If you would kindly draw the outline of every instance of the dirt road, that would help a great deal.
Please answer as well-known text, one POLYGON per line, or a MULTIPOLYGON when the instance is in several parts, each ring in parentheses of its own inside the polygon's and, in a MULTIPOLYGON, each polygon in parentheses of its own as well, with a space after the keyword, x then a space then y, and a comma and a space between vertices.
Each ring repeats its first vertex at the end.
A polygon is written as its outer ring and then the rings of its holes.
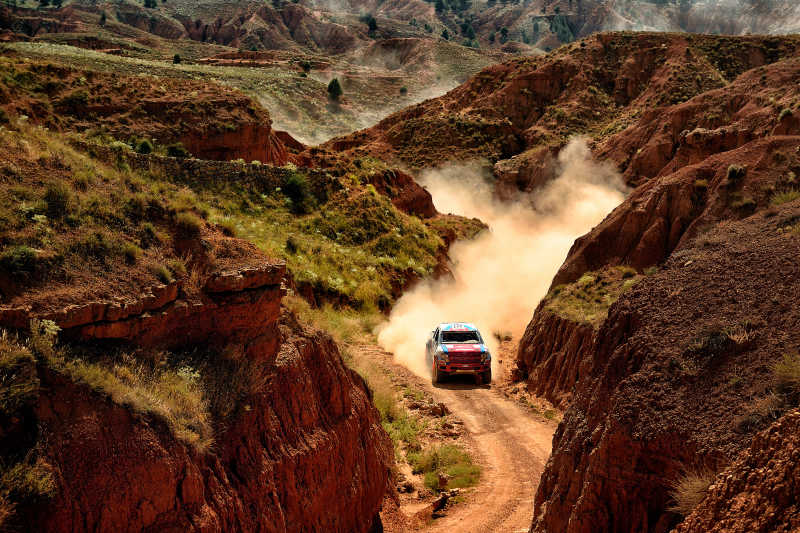
MULTIPOLYGON (((463 532, 500 533, 527 532, 531 524, 533 512, 533 500, 540 476, 551 451, 552 436, 556 426, 554 422, 538 417, 522 406, 501 393, 497 384, 490 386, 476 386, 471 378, 458 378, 436 386, 416 376, 391 361, 391 356, 376 347, 373 357, 381 353, 384 364, 393 366, 420 387, 430 393, 436 401, 444 403, 451 412, 463 421, 467 439, 475 457, 482 467, 481 481, 474 491, 468 494, 465 502, 448 509, 446 516, 432 521, 423 531, 456 533, 463 532)), ((405 510, 415 512, 413 508, 405 510)))
POLYGON ((447 383, 433 388, 434 398, 444 403, 451 411, 462 419, 483 467, 482 480, 476 491, 468 500, 466 505, 455 507, 447 516, 435 521, 427 531, 438 532, 528 532, 532 519, 534 494, 545 463, 550 454, 554 425, 536 420, 523 408, 490 387, 477 387, 467 379, 457 383, 447 383))

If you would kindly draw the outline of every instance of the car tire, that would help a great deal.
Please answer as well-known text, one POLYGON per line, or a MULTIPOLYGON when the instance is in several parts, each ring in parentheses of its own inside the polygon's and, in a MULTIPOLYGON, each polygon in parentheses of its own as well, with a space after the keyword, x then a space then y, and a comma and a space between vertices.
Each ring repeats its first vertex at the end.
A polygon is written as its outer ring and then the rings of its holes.
POLYGON ((434 360, 433 364, 432 365, 432 370, 431 379, 433 385, 437 384, 441 382, 441 380, 438 369, 438 366, 434 360))
POLYGON ((483 384, 491 384, 492 380, 492 373, 491 369, 488 370, 482 373, 482 380, 483 384))

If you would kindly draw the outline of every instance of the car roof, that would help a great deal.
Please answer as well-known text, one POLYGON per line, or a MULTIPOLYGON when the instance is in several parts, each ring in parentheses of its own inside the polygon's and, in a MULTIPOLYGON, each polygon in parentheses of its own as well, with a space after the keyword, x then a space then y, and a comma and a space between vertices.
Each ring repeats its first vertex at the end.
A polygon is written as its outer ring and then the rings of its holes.
POLYGON ((450 323, 440 323, 439 328, 443 331, 478 331, 477 327, 473 324, 469 323, 457 322, 452 322, 450 323))

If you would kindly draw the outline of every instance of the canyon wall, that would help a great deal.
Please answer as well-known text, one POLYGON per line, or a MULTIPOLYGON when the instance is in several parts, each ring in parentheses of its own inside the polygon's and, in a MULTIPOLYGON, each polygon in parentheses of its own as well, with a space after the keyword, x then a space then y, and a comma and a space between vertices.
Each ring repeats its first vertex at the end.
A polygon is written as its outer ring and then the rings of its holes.
MULTIPOLYGON (((701 505, 687 518, 679 531, 790 529, 792 505, 770 488, 771 480, 792 494, 788 463, 777 460, 761 470, 755 465, 782 442, 791 450, 793 441, 788 432, 793 414, 764 435, 755 435, 797 404, 776 385, 775 363, 800 349, 796 325, 800 319, 792 303, 798 273, 795 258, 800 250, 800 206, 796 197, 800 141, 794 102, 800 65, 796 56, 769 65, 770 49, 753 49, 734 67, 718 64, 721 73, 733 68, 730 82, 682 102, 644 112, 619 132, 594 139, 595 157, 615 162, 628 184, 636 187, 626 201, 593 230, 576 241, 554 280, 548 298, 536 310, 518 352, 517 372, 531 390, 568 409, 554 437, 554 449, 537 491, 532 532, 667 532, 685 519, 673 510, 672 484, 685 472, 703 468, 719 474, 701 505), (592 283, 589 274, 611 267, 629 269, 643 276, 629 285, 599 324, 560 314, 546 304, 565 287, 576 290, 592 283)), ((585 291, 585 305, 592 305, 591 292, 585 291)), ((695 51, 682 49, 687 58, 695 51)))
MULTIPOLYGON (((51 497, 36 499, 18 508, 14 524, 25 530, 48 531, 317 531, 364 532, 379 526, 378 512, 390 478, 393 452, 363 379, 346 367, 329 335, 305 328, 280 308, 285 265, 266 261, 259 266, 216 272, 204 281, 201 295, 187 296, 177 284, 159 285, 141 295, 75 305, 43 316, 30 309, 5 309, 0 315, 4 326, 18 326, 33 317, 52 319, 63 328, 62 338, 79 340, 84 345, 123 341, 133 349, 156 348, 184 349, 198 347, 221 360, 206 362, 210 367, 248 364, 248 372, 258 376, 258 385, 242 391, 243 397, 231 399, 232 412, 223 420, 214 420, 214 442, 210 449, 199 449, 177 438, 165 421, 153 413, 142 413, 44 363, 38 364, 39 391, 26 425, 37 427, 35 453, 52 471, 56 489, 51 497), (227 359, 233 351, 242 359, 227 359)), ((236 381, 224 385, 238 391, 236 381)))

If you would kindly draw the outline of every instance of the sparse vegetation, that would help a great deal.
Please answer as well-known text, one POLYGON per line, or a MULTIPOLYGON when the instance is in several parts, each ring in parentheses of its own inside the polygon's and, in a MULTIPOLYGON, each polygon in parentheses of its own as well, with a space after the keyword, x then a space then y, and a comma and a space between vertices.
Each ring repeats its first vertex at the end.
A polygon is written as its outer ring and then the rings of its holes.
POLYGON ((150 268, 151 272, 160 282, 164 284, 168 284, 175 280, 171 272, 166 266, 162 265, 152 265, 150 268))
POLYGON ((689 469, 682 473, 671 485, 670 495, 675 503, 669 510, 685 517, 689 515, 704 499, 709 487, 713 482, 716 476, 715 472, 708 468, 701 467, 689 469))
POLYGON ((632 287, 641 280, 643 276, 637 273, 635 269, 625 266, 619 266, 600 271, 586 273, 574 283, 555 287, 546 298, 546 308, 557 315, 577 322, 588 323, 596 327, 606 318, 609 309, 623 293, 632 287))
POLYGON ((800 398, 800 354, 785 354, 782 359, 775 364, 773 370, 778 391, 794 399, 800 398))
POLYGON ((436 492, 440 490, 469 487, 478 483, 480 476, 480 467, 474 464, 468 453, 461 447, 454 445, 441 445, 424 451, 412 452, 407 456, 415 474, 424 474, 425 485, 431 490, 436 492), (445 482, 443 487, 440 482, 440 478, 445 482))
POLYGON ((177 214, 175 218, 175 224, 181 236, 185 238, 193 238, 199 235, 204 224, 202 220, 198 216, 191 212, 187 211, 184 211, 177 214))
POLYGON ((166 146, 166 155, 170 157, 181 158, 186 158, 191 157, 191 155, 182 143, 174 143, 166 146))
POLYGON ((787 190, 777 193, 772 196, 770 200, 771 205, 777 206, 794 201, 800 198, 800 189, 791 188, 787 190))
POLYGON ((38 264, 36 251, 29 247, 24 245, 20 246, 14 246, 0 253, 0 270, 15 278, 19 278, 23 276, 29 276, 35 273, 38 264))

